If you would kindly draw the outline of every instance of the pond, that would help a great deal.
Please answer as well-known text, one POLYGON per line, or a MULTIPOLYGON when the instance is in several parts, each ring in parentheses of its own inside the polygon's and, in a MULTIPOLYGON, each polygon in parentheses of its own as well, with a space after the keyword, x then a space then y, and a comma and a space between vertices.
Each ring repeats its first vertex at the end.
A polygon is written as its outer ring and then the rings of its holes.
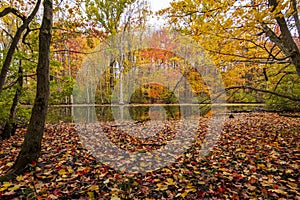
MULTIPOLYGON (((193 118, 207 115, 211 114, 212 106, 209 104, 128 104, 124 105, 92 105, 94 106, 86 105, 68 105, 50 106, 48 112, 47 121, 50 123, 55 123, 60 121, 67 122, 74 122, 75 118, 80 120, 91 121, 107 121, 124 120, 143 121, 156 119, 161 120, 168 120, 184 118, 193 118)), ((264 104, 221 104, 219 105, 214 105, 213 111, 223 113, 237 112, 244 111, 246 112, 264 108, 264 104)))

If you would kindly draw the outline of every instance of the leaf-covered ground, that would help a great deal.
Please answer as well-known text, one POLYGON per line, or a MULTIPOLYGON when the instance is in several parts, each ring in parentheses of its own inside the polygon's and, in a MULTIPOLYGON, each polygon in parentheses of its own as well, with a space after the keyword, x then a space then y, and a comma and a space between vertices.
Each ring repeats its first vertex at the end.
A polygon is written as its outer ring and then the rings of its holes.
MULTIPOLYGON (((221 136, 211 152, 205 156, 201 156, 201 145, 204 141, 206 128, 205 121, 198 128, 198 135, 194 143, 188 151, 177 159, 174 163, 157 170, 143 174, 137 173, 127 173, 115 170, 98 162, 82 144, 74 125, 62 123, 54 125, 47 125, 44 137, 42 155, 38 164, 33 163, 23 175, 19 176, 11 182, 0 183, 0 199, 20 199, 24 198, 35 199, 151 199, 263 199, 300 199, 299 177, 300 159, 300 122, 299 118, 286 117, 271 113, 251 113, 249 114, 236 114, 234 119, 226 119, 221 136)), ((146 141, 120 131, 115 127, 106 126, 107 137, 121 148, 131 151, 152 151, 164 145, 174 137, 170 127, 166 127, 164 131, 152 136, 146 141)), ((1 141, 0 154, 0 174, 4 173, 13 163, 19 151, 25 129, 19 130, 17 135, 6 141, 1 141)), ((144 124, 138 124, 135 129, 139 133, 139 127, 144 124)))

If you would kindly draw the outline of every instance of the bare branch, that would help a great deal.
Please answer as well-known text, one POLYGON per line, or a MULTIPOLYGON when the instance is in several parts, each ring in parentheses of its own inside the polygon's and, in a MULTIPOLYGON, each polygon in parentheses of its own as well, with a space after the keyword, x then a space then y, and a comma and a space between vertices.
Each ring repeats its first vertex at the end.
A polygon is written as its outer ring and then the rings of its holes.
POLYGON ((2 28, 0 28, 4 31, 2 32, 5 32, 7 36, 9 36, 12 40, 13 38, 13 36, 6 30, 2 28))
POLYGON ((288 73, 286 73, 282 75, 282 76, 276 84, 275 89, 274 87, 274 91, 276 91, 279 85, 285 76, 289 75, 290 74, 295 74, 292 72, 288 73))
POLYGON ((23 20, 21 21, 25 21, 26 19, 26 17, 20 13, 17 9, 10 7, 5 8, 3 11, 0 12, 0 18, 5 16, 11 13, 18 17, 19 18, 23 20))
POLYGON ((291 65, 289 62, 288 64, 279 70, 276 74, 275 74, 271 76, 276 76, 282 73, 284 73, 284 70, 291 65))
POLYGON ((36 15, 37 12, 39 8, 41 1, 42 0, 38 0, 35 6, 35 7, 29 17, 25 19, 22 25, 18 28, 16 33, 9 48, 8 52, 5 59, 1 70, 0 79, 0 93, 2 92, 3 86, 5 82, 6 77, 9 70, 9 68, 13 55, 18 44, 22 34, 36 15))
POLYGON ((26 45, 30 48, 31 52, 33 52, 31 45, 29 42, 26 42, 26 38, 29 34, 31 32, 36 30, 40 30, 38 29, 31 29, 30 30, 29 25, 26 29, 25 35, 24 33, 22 40, 22 43, 26 45))
POLYGON ((260 59, 262 60, 246 59, 248 60, 234 60, 234 62, 247 63, 265 64, 286 64, 290 65, 291 63, 289 61, 283 60, 282 61, 280 60, 277 61, 275 60, 263 59, 265 60, 260 59))
POLYGON ((225 88, 225 91, 227 91, 235 89, 247 89, 259 92, 270 94, 280 97, 288 99, 294 101, 300 101, 300 98, 294 96, 290 96, 285 94, 279 93, 273 91, 262 89, 256 88, 249 86, 233 86, 231 87, 225 88))
MULTIPOLYGON (((12 87, 17 83, 18 83, 18 80, 20 76, 18 78, 14 80, 10 83, 2 88, 4 89, 2 90, 6 90, 12 87)), ((23 77, 31 77, 36 76, 36 73, 32 74, 24 75, 21 76, 23 77)))

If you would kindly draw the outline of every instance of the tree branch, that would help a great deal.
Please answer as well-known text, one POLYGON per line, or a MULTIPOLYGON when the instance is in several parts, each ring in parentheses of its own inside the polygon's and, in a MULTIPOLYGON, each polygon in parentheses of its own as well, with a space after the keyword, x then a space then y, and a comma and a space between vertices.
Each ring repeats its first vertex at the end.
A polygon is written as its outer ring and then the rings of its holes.
POLYGON ((17 9, 10 7, 5 8, 3 11, 0 12, 0 18, 5 16, 11 13, 18 17, 19 18, 23 20, 21 21, 25 21, 26 19, 26 17, 20 13, 17 9))
POLYGON ((290 96, 285 94, 279 93, 273 91, 262 89, 256 88, 249 86, 234 86, 226 88, 225 87, 225 91, 228 91, 234 89, 248 89, 254 91, 270 94, 274 95, 279 97, 286 98, 293 101, 300 101, 300 98, 294 96, 290 96))
MULTIPOLYGON (((300 52, 297 45, 294 40, 292 36, 291 32, 285 19, 281 11, 277 11, 279 12, 274 14, 276 15, 275 19, 280 29, 281 34, 280 38, 276 36, 274 32, 264 23, 262 25, 263 29, 268 37, 270 38, 270 40, 277 44, 279 48, 283 51, 286 56, 290 58, 291 63, 295 65, 297 73, 300 77, 300 52)), ((278 1, 276 0, 268 0, 270 6, 272 6, 272 12, 276 11, 275 10, 278 5, 278 1)))
POLYGON ((31 32, 37 30, 39 30, 39 28, 34 29, 30 29, 30 27, 27 27, 26 30, 25 34, 24 34, 22 39, 22 43, 26 45, 30 48, 31 52, 33 52, 31 45, 29 42, 26 42, 26 38, 29 34, 31 32))
MULTIPOLYGON (((18 81, 19 77, 7 85, 3 87, 3 91, 4 90, 8 89, 14 86, 18 81)), ((21 76, 25 77, 32 77, 36 76, 36 73, 32 74, 24 75, 21 76)))
POLYGON ((8 52, 5 59, 1 70, 0 79, 0 94, 1 94, 6 77, 9 70, 9 67, 14 53, 22 34, 36 15, 37 12, 39 8, 41 1, 42 0, 38 0, 35 6, 35 7, 29 17, 25 19, 21 27, 18 28, 16 33, 9 48, 8 52))
POLYGON ((290 74, 292 73, 286 73, 282 75, 282 76, 276 84, 275 89, 274 87, 274 91, 276 91, 279 85, 283 79, 286 75, 290 74))

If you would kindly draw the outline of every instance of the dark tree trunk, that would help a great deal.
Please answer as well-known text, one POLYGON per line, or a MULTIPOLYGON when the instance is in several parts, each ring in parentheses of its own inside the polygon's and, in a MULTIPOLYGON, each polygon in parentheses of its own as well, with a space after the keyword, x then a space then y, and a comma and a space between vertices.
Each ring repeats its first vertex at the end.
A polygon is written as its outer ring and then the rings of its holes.
POLYGON ((22 65, 20 60, 20 64, 18 72, 17 87, 13 101, 10 111, 10 114, 8 119, 5 125, 2 136, 2 139, 7 139, 11 136, 15 134, 17 124, 16 123, 16 119, 17 108, 20 98, 23 85, 23 70, 22 65))
POLYGON ((5 180, 11 178, 16 175, 22 173, 26 166, 39 158, 41 150, 41 145, 44 129, 49 97, 49 74, 50 52, 50 46, 52 27, 53 13, 52 0, 44 0, 44 11, 42 23, 39 35, 39 56, 37 70, 37 90, 34 105, 33 107, 29 125, 22 146, 21 150, 18 156, 16 161, 8 173, 5 177, 0 178, 0 180, 5 180))
MULTIPOLYGON (((296 67, 296 72, 300 77, 300 51, 296 43, 293 38, 292 34, 288 26, 288 24, 281 10, 276 13, 273 13, 277 15, 275 19, 280 29, 281 34, 279 38, 266 24, 263 24, 263 29, 266 34, 270 39, 272 41, 281 49, 286 56, 290 58, 290 62, 296 67)), ((269 5, 273 7, 271 12, 275 12, 278 5, 278 0, 268 0, 269 5)), ((297 31, 300 31, 297 27, 300 27, 298 15, 294 15, 295 23, 296 23, 297 31)), ((300 32, 297 33, 300 35, 300 32)))

